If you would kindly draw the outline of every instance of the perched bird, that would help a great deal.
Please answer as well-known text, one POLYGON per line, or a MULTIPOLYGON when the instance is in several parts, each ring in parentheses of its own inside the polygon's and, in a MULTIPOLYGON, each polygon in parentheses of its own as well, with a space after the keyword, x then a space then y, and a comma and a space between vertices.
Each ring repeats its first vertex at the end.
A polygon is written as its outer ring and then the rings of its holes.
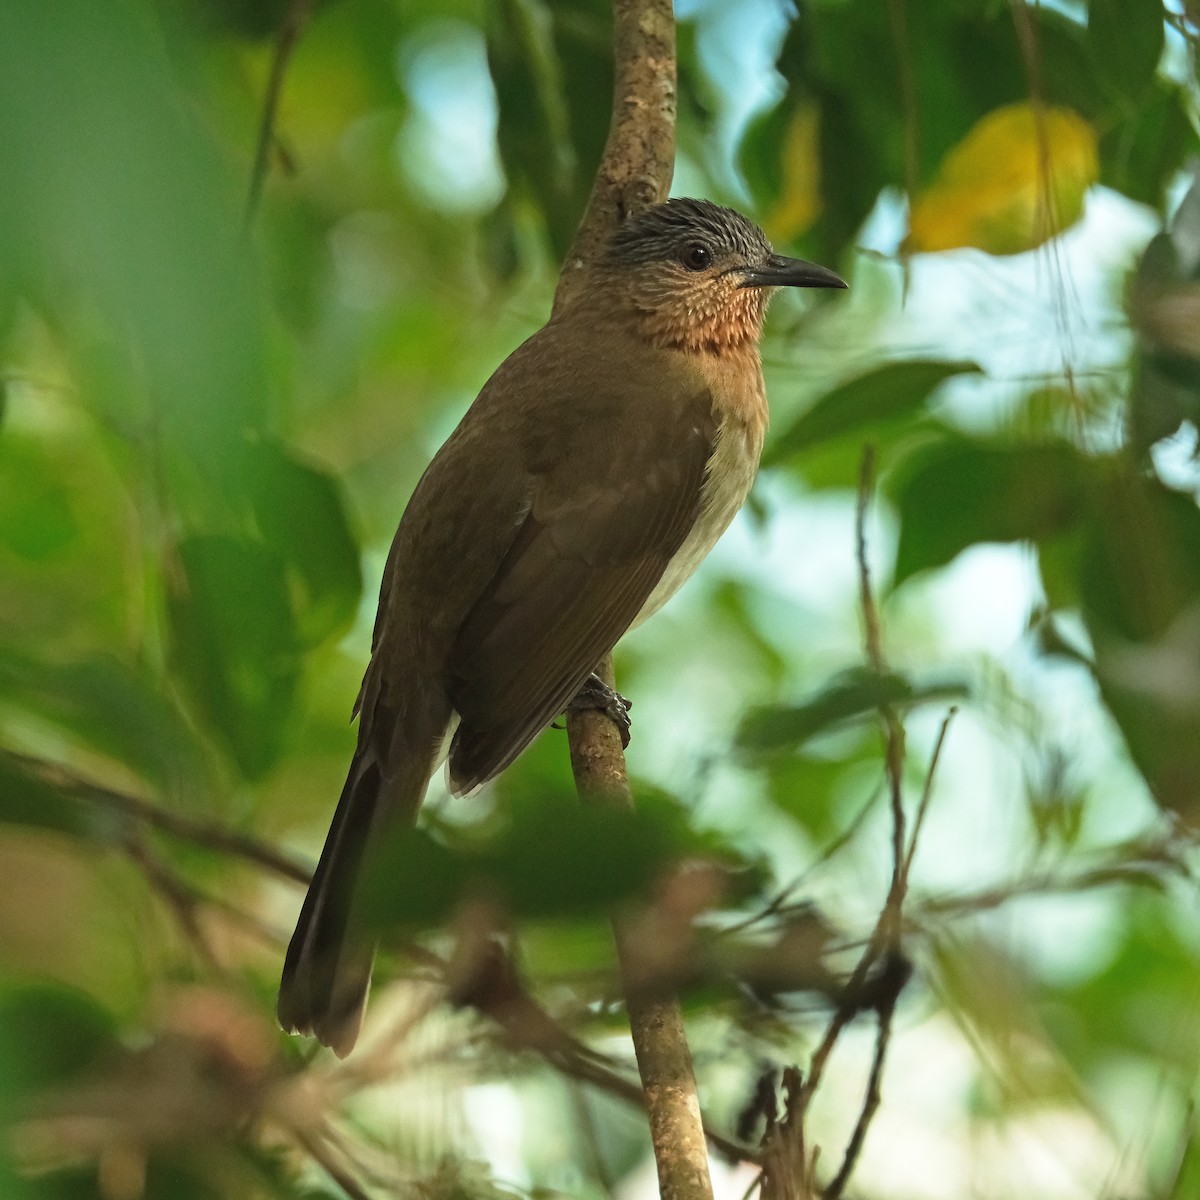
POLYGON ((401 519, 386 563, 368 667, 354 711, 359 719, 357 749, 285 960, 277 1011, 284 1029, 312 1034, 342 1057, 353 1047, 361 1022, 376 948, 358 888, 364 863, 390 830, 414 819, 449 733, 450 788, 465 793, 497 775, 580 693, 622 715, 591 672, 625 632, 658 609, 694 571, 743 504, 755 476, 768 418, 758 346, 769 296, 777 286, 846 287, 837 275, 821 266, 776 255, 760 229, 737 212, 698 199, 673 199, 625 220, 587 272, 571 301, 498 368, 422 476, 401 519))

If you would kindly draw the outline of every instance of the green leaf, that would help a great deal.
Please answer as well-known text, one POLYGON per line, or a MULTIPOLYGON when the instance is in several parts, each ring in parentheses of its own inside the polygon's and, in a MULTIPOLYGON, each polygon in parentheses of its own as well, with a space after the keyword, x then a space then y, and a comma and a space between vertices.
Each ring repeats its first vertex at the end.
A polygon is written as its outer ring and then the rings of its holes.
POLYGON ((546 221, 556 255, 564 257, 573 236, 581 208, 575 201, 579 185, 576 159, 570 135, 571 117, 566 97, 563 66, 556 52, 552 15, 543 0, 504 0, 488 7, 487 57, 499 108, 498 145, 509 182, 530 190, 546 221))
MULTIPOLYGON (((1195 1023, 1146 1020, 1146 1012, 1188 1011, 1195 974, 1195 952, 1186 931, 1153 891, 1132 886, 1122 888, 1120 902, 1112 909, 1119 926, 1113 930, 1104 955, 1088 973, 1056 983, 1048 978, 1044 983, 1047 1002, 1041 1008, 1059 1046, 1082 1076, 1119 1057, 1151 1056, 1146 1061, 1194 1062, 1200 1046, 1195 1023)), ((1161 871, 1160 883, 1166 882, 1169 873, 1151 861, 1150 871, 1161 871)), ((1180 1193, 1180 1200, 1196 1193, 1180 1193)))
POLYGON ((1200 142, 1189 118, 1189 101, 1185 90, 1163 80, 1155 80, 1151 91, 1117 120, 1103 125, 1099 146, 1100 152, 1101 183, 1122 193, 1131 199, 1157 209, 1162 206, 1165 192, 1183 164, 1200 146, 1200 142))
POLYGON ((884 364, 840 385, 824 396, 773 441, 764 456, 764 465, 775 464, 814 445, 879 422, 905 417, 919 409, 942 383, 951 377, 982 372, 978 364, 970 361, 908 360, 884 364))
POLYGON ((291 6, 291 0, 190 0, 190 7, 194 8, 198 18, 215 30, 252 39, 266 38, 276 33, 286 17, 291 6))
POLYGON ((178 82, 153 6, 126 0, 97 5, 85 0, 62 0, 51 10, 36 0, 8 0, 0 6, 0 126, 5 132, 5 193, 0 236, 24 248, 22 289, 60 331, 67 348, 85 368, 118 361, 122 372, 116 386, 79 387, 84 400, 110 408, 105 418, 151 409, 165 448, 188 457, 209 478, 224 479, 232 449, 247 429, 262 426, 269 392, 263 314, 251 257, 235 249, 243 181, 210 136, 192 98, 178 82), (56 79, 54 103, 46 103, 45 80, 56 79))
POLYGON ((1086 43, 1093 61, 1104 82, 1129 100, 1138 100, 1153 80, 1164 47, 1164 14, 1162 0, 1089 0, 1086 43))
MULTIPOLYGON (((1088 31, 1077 22, 1057 11, 1043 5, 1030 10, 1038 51, 1046 102, 1069 106, 1088 119, 1100 123, 1111 107, 1095 62, 1086 45, 1088 31)), ((1018 49, 1017 60, 1021 65, 1022 80, 1020 98, 1028 99, 1027 67, 1018 49)), ((997 16, 1002 25, 1011 26, 1010 14, 997 10, 997 16)))
POLYGON ((85 834, 92 826, 79 804, 5 757, 0 757, 0 823, 49 830, 76 835, 85 834))
POLYGON ((776 69, 788 84, 788 90, 777 106, 753 118, 743 136, 738 155, 738 166, 755 200, 756 208, 766 211, 778 201, 783 182, 781 143, 792 113, 803 100, 813 76, 811 59, 812 33, 808 10, 801 7, 795 14, 780 49, 776 69))
POLYGON ((894 491, 901 524, 894 582, 898 585, 919 571, 944 565, 971 545, 991 542, 1036 541, 1064 532, 1079 520, 1085 500, 1084 490, 1089 478, 1089 463, 1067 444, 1012 445, 953 436, 921 451, 902 470, 894 491))
POLYGON ((675 839, 667 822, 651 812, 572 804, 566 797, 522 813, 510 823, 502 840, 481 865, 484 876, 494 882, 515 912, 532 917, 555 917, 603 913, 614 904, 645 888, 668 862, 675 839))
POLYGON ((878 737, 865 726, 854 746, 844 747, 839 739, 835 755, 828 757, 802 751, 782 757, 777 756, 770 762, 767 778, 767 795, 772 804, 819 843, 828 841, 845 826, 845 811, 849 803, 862 804, 866 794, 864 788, 855 785, 869 779, 868 788, 878 779, 880 770, 878 737))
POLYGON ((40 984, 16 988, 0 993, 0 1059, 6 1067, 0 1074, 0 1084, 19 1092, 66 1082, 94 1064, 102 1053, 115 1047, 115 1025, 110 1015, 86 994, 57 984, 40 984))
POLYGON ((1134 448, 1144 452, 1157 442, 1176 433, 1185 420, 1200 425, 1200 362, 1177 356, 1142 352, 1135 360, 1128 402, 1130 440, 1134 448))
POLYGON ((838 676, 814 697, 799 705, 762 707, 751 711, 743 720, 736 735, 735 744, 744 754, 759 755, 796 749, 814 737, 844 724, 878 712, 886 706, 910 707, 927 701, 966 697, 966 687, 957 681, 916 684, 906 676, 895 673, 880 675, 865 668, 856 668, 838 676))
POLYGON ((1193 497, 1170 490, 1153 478, 1116 473, 1098 489, 1081 566, 1082 608, 1095 650, 1096 674, 1103 700, 1120 728, 1132 758, 1158 803, 1196 822, 1200 819, 1200 692, 1195 681, 1200 675, 1200 512, 1193 497))
POLYGON ((1081 583, 1084 613, 1094 637, 1110 637, 1129 642, 1153 643, 1166 635, 1175 621, 1200 601, 1200 510, 1192 496, 1169 489, 1155 479, 1115 472, 1096 489, 1081 573, 1081 583))
POLYGON ((195 736, 157 678, 108 656, 63 663, 34 657, 10 647, 0 646, 0 703, 49 723, 78 741, 126 765, 156 785, 171 785, 175 794, 202 770, 201 752, 195 736))
POLYGON ((300 645, 293 619, 284 570, 280 558, 261 544, 217 536, 193 536, 178 545, 178 569, 171 574, 168 608, 172 646, 179 674, 200 711, 238 767, 249 777, 260 777, 279 757, 298 682, 300 645))
POLYGON ((466 859, 426 830, 408 827, 391 836, 371 862, 365 878, 365 910, 380 928, 401 925, 419 926, 438 923, 448 915, 465 890, 470 873, 466 859))
POLYGON ((408 829, 393 838, 373 865, 368 885, 368 909, 381 925, 429 923, 443 919, 463 896, 481 891, 499 898, 509 910, 526 917, 602 914, 614 904, 646 886, 669 859, 673 847, 679 844, 678 830, 657 811, 646 812, 596 806, 580 806, 576 798, 544 795, 528 799, 522 810, 480 843, 459 837, 449 846, 424 830, 408 829))
POLYGON ((573 236, 575 223, 579 220, 607 139, 610 120, 610 106, 607 99, 613 93, 612 9, 607 0, 556 0, 552 7, 554 50, 561 65, 571 144, 576 165, 572 208, 562 216, 572 225, 568 232, 573 236))
POLYGON ((70 493, 56 471, 62 465, 50 458, 45 446, 39 441, 10 434, 0 444, 0 472, 4 485, 0 515, 0 544, 25 561, 39 564, 60 555, 71 547, 79 536, 79 525, 72 507, 70 493))
POLYGON ((252 448, 251 499, 261 534, 270 547, 282 556, 292 594, 297 633, 305 645, 312 645, 348 627, 356 613, 362 589, 360 555, 348 523, 338 488, 330 476, 291 457, 282 447, 266 441, 252 448))

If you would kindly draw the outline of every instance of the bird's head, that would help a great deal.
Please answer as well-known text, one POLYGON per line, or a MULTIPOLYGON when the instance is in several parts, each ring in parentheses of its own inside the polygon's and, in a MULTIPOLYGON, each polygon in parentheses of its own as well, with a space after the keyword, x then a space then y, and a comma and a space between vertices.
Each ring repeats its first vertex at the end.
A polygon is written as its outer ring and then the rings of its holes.
POLYGON ((640 331, 655 343, 697 352, 722 353, 758 343, 769 298, 781 286, 844 288, 847 284, 825 267, 775 254, 761 229, 738 212, 698 199, 673 199, 632 216, 617 229, 610 243, 605 264, 613 287, 620 288, 634 310, 640 331))

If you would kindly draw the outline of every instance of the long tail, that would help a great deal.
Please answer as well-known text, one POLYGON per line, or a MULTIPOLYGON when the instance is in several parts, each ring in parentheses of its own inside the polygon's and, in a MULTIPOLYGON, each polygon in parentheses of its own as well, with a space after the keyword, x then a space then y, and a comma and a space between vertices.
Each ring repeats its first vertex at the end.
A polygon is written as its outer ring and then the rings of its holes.
POLYGON ((360 883, 371 846, 378 843, 395 819, 413 820, 432 772, 433 755, 408 758, 400 777, 386 777, 373 750, 360 744, 351 767, 286 955, 277 1003, 277 1017, 286 1031, 312 1035, 342 1058, 351 1051, 360 1032, 376 949, 376 941, 360 911, 360 883))

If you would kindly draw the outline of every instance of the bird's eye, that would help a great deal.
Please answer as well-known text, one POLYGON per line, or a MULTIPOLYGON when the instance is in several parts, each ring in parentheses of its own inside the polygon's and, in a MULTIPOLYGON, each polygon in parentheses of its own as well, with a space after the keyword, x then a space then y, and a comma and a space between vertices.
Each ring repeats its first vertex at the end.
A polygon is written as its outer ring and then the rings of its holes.
POLYGON ((712 264, 712 252, 705 244, 697 242, 688 245, 683 251, 682 258, 683 265, 690 270, 697 271, 704 270, 712 264))

